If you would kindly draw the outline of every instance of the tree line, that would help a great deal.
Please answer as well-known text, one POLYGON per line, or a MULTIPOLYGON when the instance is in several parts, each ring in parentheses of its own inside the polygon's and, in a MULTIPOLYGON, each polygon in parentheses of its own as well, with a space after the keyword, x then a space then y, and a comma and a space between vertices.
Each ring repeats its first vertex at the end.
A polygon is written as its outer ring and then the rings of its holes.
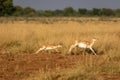
POLYGON ((36 10, 30 7, 26 7, 24 8, 20 6, 13 6, 13 0, 0 0, 0 16, 8 16, 23 17, 76 17, 91 16, 99 16, 114 17, 120 17, 120 9, 116 9, 104 8, 94 8, 90 10, 89 9, 81 8, 77 9, 77 10, 71 7, 67 7, 62 10, 56 9, 58 10, 36 10))

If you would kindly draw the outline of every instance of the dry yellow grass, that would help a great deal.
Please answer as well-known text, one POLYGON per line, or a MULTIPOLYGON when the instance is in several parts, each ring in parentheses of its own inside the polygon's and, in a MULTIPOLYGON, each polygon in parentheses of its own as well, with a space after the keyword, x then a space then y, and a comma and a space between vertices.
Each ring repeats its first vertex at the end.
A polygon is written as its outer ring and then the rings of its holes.
MULTIPOLYGON (((99 77, 100 79, 94 77, 95 75, 96 77, 98 72, 102 72, 102 70, 111 73, 116 73, 120 74, 120 50, 119 43, 120 45, 120 22, 104 21, 98 21, 94 22, 94 21, 84 23, 80 23, 76 21, 69 21, 66 23, 58 22, 51 24, 46 24, 31 22, 33 23, 27 23, 23 21, 22 22, 8 23, 0 23, 0 53, 6 54, 9 53, 20 54, 24 53, 28 53, 32 54, 38 50, 39 48, 40 47, 45 44, 57 44, 62 42, 64 46, 62 54, 66 54, 71 44, 73 44, 76 39, 81 40, 86 40, 90 41, 92 38, 96 38, 98 39, 94 46, 93 46, 99 57, 99 54, 102 54, 101 61, 100 60, 98 64, 96 61, 96 64, 91 66, 85 66, 81 64, 81 67, 77 67, 77 69, 72 69, 74 70, 70 71, 71 73, 64 71, 62 73, 58 73, 58 75, 62 76, 60 80, 65 79, 73 80, 76 75, 76 77, 80 76, 84 78, 79 78, 83 80, 86 76, 90 76, 86 79, 92 80, 94 79, 101 80, 99 79, 103 80, 103 79, 99 77), (99 66, 104 60, 108 61, 108 62, 113 64, 114 65, 109 65, 105 64, 104 68, 99 66), (86 71, 86 70, 89 70, 87 74, 86 71)), ((50 74, 50 72, 45 73, 38 75, 41 76, 45 79, 45 77, 49 77, 55 75, 55 73, 54 72, 50 74)), ((93 59, 89 59, 87 63, 87 65, 89 64, 91 65, 93 61, 93 59)), ((37 76, 35 80, 36 80, 43 79, 37 76)), ((33 78, 29 78, 26 80, 34 80, 33 78)), ((49 79, 48 78, 45 80, 52 80, 51 78, 49 79)))
POLYGON ((38 49, 38 48, 44 44, 57 44, 61 42, 63 43, 65 48, 62 50, 67 51, 66 49, 69 48, 69 47, 76 39, 81 40, 86 40, 90 41, 93 38, 97 38, 98 40, 95 44, 94 46, 98 52, 103 51, 108 51, 103 53, 108 54, 108 52, 113 51, 113 50, 117 51, 119 50, 119 46, 120 40, 119 42, 120 36, 120 26, 119 28, 120 23, 118 21, 117 23, 111 22, 105 23, 105 21, 101 23, 100 22, 96 22, 92 23, 92 22, 81 23, 69 21, 68 23, 60 23, 48 24, 34 23, 18 22, 14 23, 0 24, 0 44, 2 46, 0 47, 5 46, 5 48, 9 47, 8 50, 6 50, 4 51, 11 52, 10 50, 11 46, 15 46, 13 47, 18 49, 14 49, 14 52, 17 53, 17 52, 19 53, 20 52, 16 50, 18 50, 22 51, 21 47, 22 48, 26 48, 28 47, 32 49, 30 50, 29 48, 28 53, 32 53, 38 49), (10 45, 8 46, 6 46, 6 45, 10 45))

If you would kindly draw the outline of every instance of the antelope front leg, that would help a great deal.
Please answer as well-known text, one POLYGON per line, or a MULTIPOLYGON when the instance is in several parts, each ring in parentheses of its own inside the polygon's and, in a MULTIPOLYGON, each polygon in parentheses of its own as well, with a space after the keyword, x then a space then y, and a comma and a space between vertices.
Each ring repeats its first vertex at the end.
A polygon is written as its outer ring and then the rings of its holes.
POLYGON ((59 53, 61 52, 57 49, 55 49, 55 52, 59 53))
POLYGON ((41 48, 35 52, 35 54, 39 53, 39 52, 44 50, 46 48, 41 48))
POLYGON ((92 48, 91 46, 90 49, 94 54, 95 55, 97 55, 95 52, 92 48))
POLYGON ((69 50, 68 53, 68 54, 72 53, 70 52, 78 45, 72 45, 69 50))

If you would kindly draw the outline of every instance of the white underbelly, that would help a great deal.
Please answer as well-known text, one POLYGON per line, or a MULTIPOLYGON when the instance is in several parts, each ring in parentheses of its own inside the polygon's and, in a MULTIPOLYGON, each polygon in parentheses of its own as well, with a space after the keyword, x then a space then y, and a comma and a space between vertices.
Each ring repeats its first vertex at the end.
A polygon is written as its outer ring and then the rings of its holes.
POLYGON ((81 43, 77 45, 79 46, 77 47, 83 48, 87 48, 86 44, 81 43))
POLYGON ((56 48, 47 47, 49 48, 45 48, 45 50, 52 50, 56 48))

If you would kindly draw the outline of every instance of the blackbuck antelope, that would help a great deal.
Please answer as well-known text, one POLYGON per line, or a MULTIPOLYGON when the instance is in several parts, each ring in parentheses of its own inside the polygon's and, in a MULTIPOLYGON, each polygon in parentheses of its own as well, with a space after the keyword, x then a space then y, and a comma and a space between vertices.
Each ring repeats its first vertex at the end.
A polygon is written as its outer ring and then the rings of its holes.
POLYGON ((75 47, 84 48, 84 51, 87 47, 88 48, 94 53, 95 56, 96 54, 92 47, 94 44, 96 40, 97 39, 92 39, 92 41, 91 42, 87 41, 77 41, 76 39, 75 44, 71 45, 70 50, 69 48, 68 54, 71 53, 71 52, 75 47))
POLYGON ((62 48, 62 45, 54 45, 56 46, 50 45, 52 46, 48 45, 48 46, 45 45, 40 48, 35 52, 36 54, 42 51, 49 51, 53 50, 57 52, 59 52, 59 50, 57 49, 62 48))

